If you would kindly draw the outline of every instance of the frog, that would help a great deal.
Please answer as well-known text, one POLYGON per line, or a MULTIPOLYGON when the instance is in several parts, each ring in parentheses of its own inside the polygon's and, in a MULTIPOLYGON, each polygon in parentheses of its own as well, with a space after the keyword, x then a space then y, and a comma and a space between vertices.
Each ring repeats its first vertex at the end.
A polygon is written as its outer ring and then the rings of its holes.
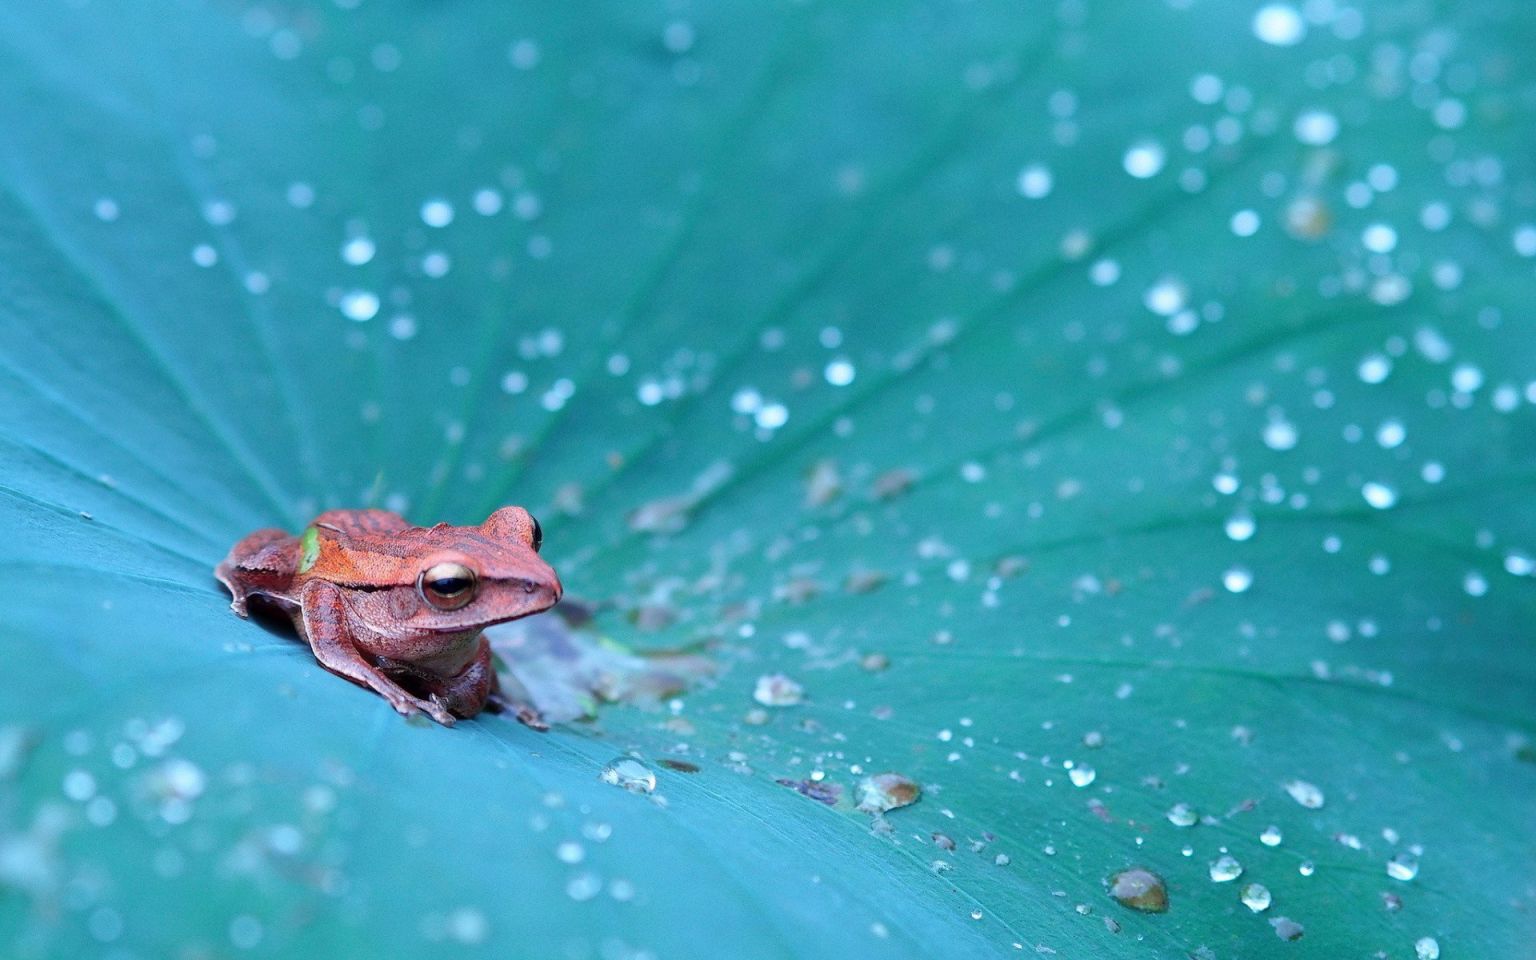
POLYGON ((531 728, 548 729, 535 707, 524 698, 510 699, 503 693, 485 628, 546 611, 560 601, 564 589, 554 569, 539 555, 544 534, 537 520, 521 506, 499 507, 479 526, 415 526, 395 512, 381 509, 339 509, 322 512, 297 536, 276 528, 260 529, 240 539, 213 572, 231 594, 231 608, 239 617, 248 618, 252 599, 286 614, 319 663, 329 671, 378 694, 403 716, 425 714, 446 727, 487 710, 509 710, 531 728))

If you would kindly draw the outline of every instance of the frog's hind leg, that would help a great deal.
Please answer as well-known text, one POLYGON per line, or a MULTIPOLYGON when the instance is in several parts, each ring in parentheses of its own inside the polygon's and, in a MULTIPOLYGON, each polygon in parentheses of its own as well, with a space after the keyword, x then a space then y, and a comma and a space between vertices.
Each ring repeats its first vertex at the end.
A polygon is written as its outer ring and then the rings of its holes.
POLYGON ((386 699, 397 712, 407 716, 424 711, 444 725, 452 725, 455 718, 444 706, 433 700, 424 700, 411 694, 363 656, 357 649, 348 630, 349 612, 340 589, 331 583, 316 580, 307 585, 301 597, 302 611, 300 616, 305 635, 317 660, 329 670, 377 693, 386 699))
POLYGON ((283 530, 269 528, 254 532, 236 543, 227 556, 215 569, 215 575, 232 594, 231 608, 241 617, 248 617, 247 602, 251 594, 264 592, 267 587, 280 588, 287 584, 296 571, 299 563, 299 542, 283 530))

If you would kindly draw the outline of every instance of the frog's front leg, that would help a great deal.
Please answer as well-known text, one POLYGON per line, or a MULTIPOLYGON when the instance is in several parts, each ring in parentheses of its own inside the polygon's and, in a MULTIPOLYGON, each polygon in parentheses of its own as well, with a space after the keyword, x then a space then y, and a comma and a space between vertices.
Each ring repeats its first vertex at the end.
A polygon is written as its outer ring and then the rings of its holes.
POLYGON ((443 725, 452 725, 454 718, 446 708, 438 703, 414 697, 365 658, 357 649, 348 628, 350 614, 341 590, 332 583, 316 580, 306 585, 301 595, 301 619, 305 635, 318 661, 328 669, 381 695, 400 713, 408 716, 423 710, 443 725))

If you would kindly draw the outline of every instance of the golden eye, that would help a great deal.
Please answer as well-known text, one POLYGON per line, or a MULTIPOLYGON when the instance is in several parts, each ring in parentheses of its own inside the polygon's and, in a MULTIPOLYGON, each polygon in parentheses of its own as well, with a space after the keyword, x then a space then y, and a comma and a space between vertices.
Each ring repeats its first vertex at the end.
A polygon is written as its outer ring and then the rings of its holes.
POLYGON ((447 562, 433 565, 419 575, 417 585, 419 593, 432 606, 441 610, 455 610, 463 607, 473 599, 477 583, 475 572, 462 564, 447 562))

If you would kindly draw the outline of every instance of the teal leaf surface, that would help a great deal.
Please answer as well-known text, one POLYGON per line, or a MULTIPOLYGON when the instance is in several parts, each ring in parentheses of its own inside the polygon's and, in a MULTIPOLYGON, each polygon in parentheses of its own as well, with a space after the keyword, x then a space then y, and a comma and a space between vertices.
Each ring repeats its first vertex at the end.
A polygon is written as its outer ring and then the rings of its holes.
MULTIPOLYGON (((527 3, 490 0, 11 0, 0 11, 0 567, 0 955, 19 958, 416 957, 635 958, 884 957, 1515 958, 1536 938, 1536 510, 1536 133, 1536 12, 1521 2, 803 2, 527 3), (418 522, 476 523, 507 502, 532 509, 567 590, 566 616, 536 622, 591 654, 584 669, 614 702, 541 735, 495 715, 444 728, 397 717, 384 701, 325 672, 289 631, 237 619, 210 571, 238 537, 266 525, 298 531, 322 508, 382 505, 418 522), (707 659, 714 674, 650 704, 612 671, 664 652, 707 659), (1135 866, 1159 876, 1168 909, 1142 913, 1111 897, 1111 876, 1135 866), (866 779, 886 773, 921 787, 915 803, 871 812, 866 779)), ((558 659, 522 668, 558 684, 558 659)))

